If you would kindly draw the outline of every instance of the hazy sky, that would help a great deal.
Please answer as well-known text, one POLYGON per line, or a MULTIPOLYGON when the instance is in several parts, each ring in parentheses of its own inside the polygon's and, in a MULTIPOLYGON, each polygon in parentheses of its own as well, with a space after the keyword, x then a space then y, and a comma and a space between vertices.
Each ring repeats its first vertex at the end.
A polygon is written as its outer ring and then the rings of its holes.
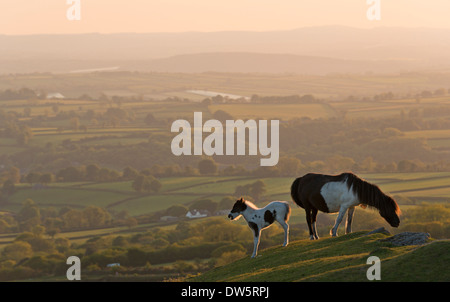
POLYGON ((63 0, 0 0, 0 34, 75 33, 98 32, 102 33, 123 32, 167 32, 247 30, 258 31, 291 29, 309 26, 340 25, 359 27, 395 26, 414 27, 437 27, 450 28, 450 0, 379 0, 381 5, 381 21, 369 21, 365 15, 369 7, 366 0, 79 0, 81 4, 81 21, 68 21, 66 15, 69 5, 63 0))

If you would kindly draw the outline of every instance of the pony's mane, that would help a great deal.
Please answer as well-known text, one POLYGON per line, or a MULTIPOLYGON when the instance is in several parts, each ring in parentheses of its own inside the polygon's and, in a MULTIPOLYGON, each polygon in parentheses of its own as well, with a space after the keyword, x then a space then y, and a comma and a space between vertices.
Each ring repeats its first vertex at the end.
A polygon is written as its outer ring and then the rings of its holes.
POLYGON ((357 195, 360 202, 369 206, 370 207, 375 208, 383 212, 395 211, 397 215, 401 215, 401 211, 398 205, 393 198, 389 196, 382 192, 378 186, 370 183, 360 178, 352 173, 344 173, 346 180, 347 186, 350 190, 351 187, 353 191, 357 195))
POLYGON ((258 209, 258 207, 256 205, 251 202, 247 200, 244 200, 245 204, 249 207, 253 209, 258 209))

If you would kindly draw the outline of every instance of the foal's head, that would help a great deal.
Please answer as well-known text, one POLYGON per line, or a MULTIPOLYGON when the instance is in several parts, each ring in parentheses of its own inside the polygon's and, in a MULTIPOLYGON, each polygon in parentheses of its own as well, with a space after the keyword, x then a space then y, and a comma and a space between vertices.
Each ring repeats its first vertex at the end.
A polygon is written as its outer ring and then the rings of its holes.
POLYGON ((240 199, 236 201, 231 211, 228 216, 231 220, 235 220, 241 217, 241 213, 247 209, 247 206, 244 199, 242 198, 240 198, 240 199))

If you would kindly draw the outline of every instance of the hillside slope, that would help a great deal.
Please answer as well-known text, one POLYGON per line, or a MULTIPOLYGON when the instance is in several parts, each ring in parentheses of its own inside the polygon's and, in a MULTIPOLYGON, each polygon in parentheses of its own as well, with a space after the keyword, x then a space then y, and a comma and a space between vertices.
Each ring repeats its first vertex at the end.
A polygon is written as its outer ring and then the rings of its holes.
POLYGON ((356 282, 367 281, 366 272, 371 265, 366 264, 367 258, 372 255, 381 258, 381 281, 450 281, 450 273, 448 269, 450 262, 450 240, 434 241, 422 246, 394 246, 390 243, 377 241, 390 236, 381 233, 364 236, 367 232, 363 231, 341 236, 336 238, 327 238, 316 241, 302 240, 292 242, 286 247, 277 247, 259 251, 259 256, 255 259, 247 257, 225 266, 216 268, 201 275, 187 280, 197 282, 218 282, 222 281, 243 282, 260 282, 264 281, 279 282, 308 281, 351 281, 356 282))

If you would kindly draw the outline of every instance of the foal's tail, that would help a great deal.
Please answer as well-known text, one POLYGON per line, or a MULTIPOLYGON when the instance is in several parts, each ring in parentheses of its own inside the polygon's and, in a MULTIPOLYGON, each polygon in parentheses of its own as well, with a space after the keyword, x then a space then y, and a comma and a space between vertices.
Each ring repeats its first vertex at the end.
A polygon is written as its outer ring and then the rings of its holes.
POLYGON ((286 223, 289 219, 291 214, 291 208, 289 204, 289 203, 286 202, 285 205, 286 208, 284 220, 286 223))
POLYGON ((296 179, 295 180, 291 186, 291 196, 294 202, 298 205, 302 207, 304 206, 299 198, 299 188, 301 177, 300 177, 296 179))

